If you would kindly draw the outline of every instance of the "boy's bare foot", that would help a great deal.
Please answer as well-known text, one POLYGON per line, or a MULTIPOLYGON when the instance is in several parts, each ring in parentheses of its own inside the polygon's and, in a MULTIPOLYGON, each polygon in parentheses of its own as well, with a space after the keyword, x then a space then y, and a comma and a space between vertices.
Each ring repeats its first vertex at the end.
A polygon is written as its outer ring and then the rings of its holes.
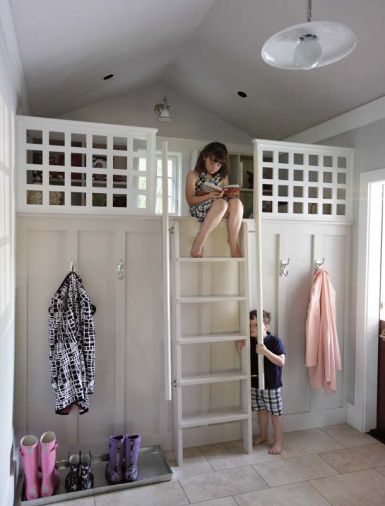
POLYGON ((268 441, 268 440, 267 436, 259 435, 253 440, 253 446, 256 446, 263 443, 268 441))
POLYGON ((268 453, 270 454, 277 455, 281 453, 282 449, 282 443, 280 442, 275 442, 271 448, 269 449, 268 453))
POLYGON ((196 237, 193 243, 191 251, 191 257, 196 258, 202 258, 202 248, 203 250, 201 243, 200 245, 197 237, 196 237))

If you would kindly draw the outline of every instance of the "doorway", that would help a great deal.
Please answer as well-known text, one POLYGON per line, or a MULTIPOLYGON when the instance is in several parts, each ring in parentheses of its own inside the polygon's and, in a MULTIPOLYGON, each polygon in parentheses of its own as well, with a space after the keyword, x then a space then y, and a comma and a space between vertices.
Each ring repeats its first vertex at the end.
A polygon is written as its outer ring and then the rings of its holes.
POLYGON ((381 239, 380 291, 379 318, 378 349, 378 375, 377 398, 377 420, 376 429, 370 433, 372 435, 384 443, 385 443, 385 184, 382 184, 382 216, 381 239))
POLYGON ((354 405, 348 405, 347 420, 350 425, 363 432, 367 432, 377 427, 377 408, 379 340, 380 298, 385 291, 385 276, 382 284, 383 292, 381 290, 382 237, 384 228, 383 219, 383 195, 385 180, 385 169, 360 174, 360 190, 358 241, 357 284, 355 363, 355 382, 354 405))

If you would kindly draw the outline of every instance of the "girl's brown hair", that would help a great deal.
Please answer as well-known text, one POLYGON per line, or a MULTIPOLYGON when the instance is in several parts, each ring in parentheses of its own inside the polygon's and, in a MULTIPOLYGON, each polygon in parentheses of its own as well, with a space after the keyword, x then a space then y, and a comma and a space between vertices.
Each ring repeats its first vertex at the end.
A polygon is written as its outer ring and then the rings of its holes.
POLYGON ((228 173, 229 165, 229 157, 227 149, 225 145, 219 142, 212 142, 205 146, 202 150, 199 155, 196 163, 195 170, 200 174, 205 171, 205 159, 208 158, 214 162, 223 164, 219 170, 218 173, 221 174, 222 179, 226 177, 228 173))

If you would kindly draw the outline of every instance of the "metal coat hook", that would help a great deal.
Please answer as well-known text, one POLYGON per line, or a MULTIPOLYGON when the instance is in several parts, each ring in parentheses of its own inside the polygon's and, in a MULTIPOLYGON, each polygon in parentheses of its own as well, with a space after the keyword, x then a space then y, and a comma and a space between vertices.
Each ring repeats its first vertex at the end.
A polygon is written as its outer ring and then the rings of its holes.
POLYGON ((117 261, 116 265, 117 279, 121 280, 124 279, 125 271, 125 263, 123 259, 121 259, 117 261))
POLYGON ((285 259, 287 260, 280 260, 280 277, 286 277, 288 276, 288 272, 287 268, 288 264, 289 266, 290 258, 285 259))
POLYGON ((323 257, 321 261, 320 261, 316 259, 314 263, 314 272, 317 272, 322 265, 324 264, 325 260, 323 257))

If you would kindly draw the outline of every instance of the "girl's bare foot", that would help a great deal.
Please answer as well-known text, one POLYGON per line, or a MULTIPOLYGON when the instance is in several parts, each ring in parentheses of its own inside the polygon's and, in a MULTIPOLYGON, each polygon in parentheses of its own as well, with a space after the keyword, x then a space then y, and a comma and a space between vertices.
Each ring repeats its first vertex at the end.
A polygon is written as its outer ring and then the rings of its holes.
POLYGON ((268 441, 268 437, 260 434, 253 440, 253 446, 258 446, 256 445, 261 444, 268 441))
POLYGON ((269 449, 268 453, 270 454, 277 455, 281 453, 282 449, 282 442, 274 442, 273 446, 269 449))
POLYGON ((231 245, 230 243, 231 256, 235 258, 241 258, 242 256, 241 250, 240 249, 238 245, 239 244, 231 245))
POLYGON ((198 242, 198 237, 196 237, 193 243, 191 251, 191 257, 196 258, 201 258, 202 256, 202 243, 201 245, 199 240, 198 242))

